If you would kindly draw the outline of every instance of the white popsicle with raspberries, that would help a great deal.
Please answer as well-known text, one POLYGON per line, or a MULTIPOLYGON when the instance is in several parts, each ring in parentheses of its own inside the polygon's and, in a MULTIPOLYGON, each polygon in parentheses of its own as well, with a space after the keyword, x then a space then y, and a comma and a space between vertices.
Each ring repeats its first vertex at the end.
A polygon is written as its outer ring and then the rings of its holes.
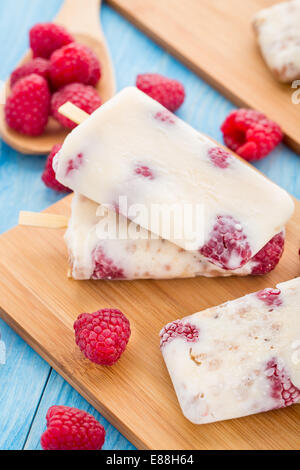
POLYGON ((100 204, 110 204, 122 214, 148 230, 176 244, 185 250, 197 251, 210 262, 224 270, 233 270, 241 268, 281 231, 293 213, 294 204, 289 195, 283 190, 188 125, 135 87, 125 89, 97 110, 68 136, 54 161, 57 180, 73 190, 100 204), (183 210, 187 204, 191 210, 189 218, 174 218, 169 236, 165 235, 161 224, 154 223, 149 215, 153 207, 174 206, 183 210), (140 212, 130 213, 130 208, 136 205, 143 208, 140 212), (125 198, 129 211, 119 204, 120 198, 125 198), (196 217, 201 206, 203 218, 196 217))
POLYGON ((203 311, 166 325, 161 332, 161 350, 184 415, 194 423, 199 424, 235 418, 288 406, 300 402, 300 277, 277 285, 276 289, 266 289, 203 311))
POLYGON ((299 28, 300 20, 300 0, 290 0, 284 2, 278 3, 259 11, 255 16, 253 20, 253 25, 262 55, 266 63, 278 81, 289 83, 300 78, 300 32, 299 28))
POLYGON ((102 207, 81 195, 75 194, 72 203, 72 212, 65 238, 68 248, 71 272, 72 277, 79 280, 88 279, 107 279, 112 280, 131 279, 165 279, 201 276, 211 277, 235 275, 243 276, 253 274, 264 274, 274 268, 280 259, 284 245, 284 233, 278 234, 254 257, 242 267, 234 271, 225 270, 212 263, 197 251, 193 252, 184 250, 171 242, 160 238, 152 239, 150 232, 137 226, 120 214, 116 214, 114 210, 107 208, 101 212, 97 210, 102 207), (113 221, 115 232, 107 232, 106 220, 113 221))

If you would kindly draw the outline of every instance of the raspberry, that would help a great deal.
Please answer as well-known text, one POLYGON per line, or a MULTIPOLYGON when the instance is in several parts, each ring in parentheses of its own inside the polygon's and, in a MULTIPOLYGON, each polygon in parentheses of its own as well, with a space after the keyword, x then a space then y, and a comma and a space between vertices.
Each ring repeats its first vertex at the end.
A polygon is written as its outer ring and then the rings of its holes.
POLYGON ((136 85, 139 89, 164 106, 170 111, 175 112, 182 104, 184 100, 185 96, 185 91, 183 85, 179 81, 165 77, 161 75, 148 73, 149 74, 142 74, 138 75, 136 81, 136 85))
POLYGON ((268 273, 274 269, 278 263, 283 253, 285 240, 283 231, 273 237, 250 261, 255 263, 251 273, 253 275, 262 275, 268 273))
POLYGON ((268 306, 278 306, 282 305, 282 300, 280 296, 281 292, 280 289, 277 289, 267 288, 265 289, 260 291, 256 294, 258 298, 262 301, 268 306))
POLYGON ((5 107, 5 115, 8 126, 21 133, 33 136, 41 135, 44 131, 48 121, 51 95, 46 80, 42 77, 35 74, 31 74, 19 80, 13 88, 11 93, 6 102, 5 107))
POLYGON ((279 125, 269 119, 263 114, 254 110, 244 109, 240 109, 230 113, 224 122, 221 127, 225 144, 243 158, 249 161, 262 159, 274 149, 282 141, 283 134, 279 125))
POLYGON ((58 110, 63 104, 69 101, 89 114, 93 113, 95 110, 101 106, 101 100, 97 92, 93 87, 84 85, 80 83, 74 83, 67 85, 55 93, 53 94, 51 102, 51 111, 53 116, 65 127, 69 129, 75 128, 78 125, 58 112, 58 110))
POLYGON ((50 63, 48 60, 41 58, 35 58, 14 70, 11 75, 10 80, 10 84, 12 88, 17 81, 24 77, 33 73, 43 77, 48 81, 50 74, 50 63))
POLYGON ((175 122, 175 115, 167 110, 160 111, 156 113, 154 117, 158 120, 164 122, 166 122, 170 124, 174 124, 175 122))
POLYGON ((87 50, 86 46, 76 43, 71 43, 57 50, 52 54, 50 59, 51 63, 51 67, 50 71, 51 79, 54 88, 60 88, 68 84, 76 82, 87 84, 90 80, 92 68, 90 54, 87 50))
POLYGON ((150 167, 144 166, 139 166, 135 169, 135 173, 149 179, 154 179, 154 178, 152 171, 148 168, 150 167))
POLYGON ((75 158, 71 159, 67 162, 67 166, 65 175, 68 176, 70 172, 71 172, 74 170, 78 170, 82 164, 83 162, 83 155, 82 153, 78 153, 75 158))
POLYGON ((161 340, 160 343, 160 348, 164 347, 167 343, 171 341, 177 337, 182 337, 188 342, 197 342, 199 339, 199 331, 196 326, 189 323, 183 324, 181 320, 177 320, 168 324, 161 330, 160 335, 161 340))
POLYGON ((103 279, 113 280, 120 279, 125 279, 125 276, 123 270, 114 265, 112 260, 105 256, 101 247, 98 247, 93 255, 94 261, 94 271, 92 275, 92 279, 96 280, 103 279))
POLYGON ((129 321, 121 311, 117 309, 103 309, 90 314, 86 313, 81 314, 74 323, 75 337, 76 343, 85 356, 94 363, 101 365, 111 366, 118 361, 125 349, 129 340, 131 334, 129 321))
POLYGON ((104 444, 105 438, 105 429, 92 415, 82 410, 65 406, 53 406, 49 408, 46 416, 47 426, 47 430, 41 435, 41 445, 44 450, 100 450, 104 444))
POLYGON ((67 32, 65 28, 56 24, 52 23, 39 23, 34 26, 30 31, 29 35, 30 39, 30 46, 33 52, 33 57, 41 57, 46 59, 50 58, 51 54, 56 50, 74 41, 74 38, 67 32))
POLYGON ((230 216, 222 216, 218 215, 215 224, 211 233, 209 241, 199 250, 202 255, 209 259, 212 263, 217 265, 226 270, 232 270, 237 269, 244 265, 251 257, 251 251, 250 246, 239 222, 230 216))
POLYGON ((224 149, 223 149, 219 147, 213 147, 208 150, 208 155, 211 161, 215 166, 223 169, 227 168, 230 164, 230 160, 233 158, 231 154, 224 149))
POLYGON ((101 66, 97 56, 96 55, 93 51, 93 50, 86 46, 85 47, 86 52, 89 56, 90 62, 90 76, 88 81, 87 84, 91 86, 96 86, 99 81, 101 77, 101 66))
POLYGON ((280 367, 276 359, 277 358, 273 358, 267 363, 266 370, 266 374, 267 378, 270 382, 271 390, 271 397, 277 401, 279 405, 275 408, 280 408, 288 406, 299 401, 300 399, 300 389, 294 386, 286 372, 283 367, 280 367))
POLYGON ((62 146, 61 144, 56 144, 52 149, 47 159, 43 174, 42 175, 42 179, 46 186, 57 191, 64 192, 69 192, 72 191, 68 188, 64 186, 56 180, 55 173, 53 169, 52 163, 55 156, 60 150, 62 146))

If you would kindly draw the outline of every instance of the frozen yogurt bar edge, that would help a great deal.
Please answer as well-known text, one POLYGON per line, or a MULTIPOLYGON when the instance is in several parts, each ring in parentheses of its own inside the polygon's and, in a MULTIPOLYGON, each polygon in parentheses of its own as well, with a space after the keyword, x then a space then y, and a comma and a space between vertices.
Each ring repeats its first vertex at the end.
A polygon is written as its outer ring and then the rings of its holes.
POLYGON ((198 251, 186 251, 175 244, 158 237, 153 238, 153 234, 138 226, 110 208, 102 206, 80 195, 76 194, 73 196, 71 216, 65 236, 65 240, 68 248, 71 272, 72 277, 77 280, 92 279, 126 280, 139 279, 166 279, 202 276, 210 277, 235 275, 240 276, 265 274, 275 268, 281 257, 284 247, 284 231, 278 234, 254 257, 243 266, 233 271, 224 269, 212 263, 198 251))
POLYGON ((253 20, 253 26, 263 58, 277 80, 288 83, 300 78, 300 32, 299 28, 300 20, 300 0, 292 0, 281 2, 259 11, 255 16, 253 20))

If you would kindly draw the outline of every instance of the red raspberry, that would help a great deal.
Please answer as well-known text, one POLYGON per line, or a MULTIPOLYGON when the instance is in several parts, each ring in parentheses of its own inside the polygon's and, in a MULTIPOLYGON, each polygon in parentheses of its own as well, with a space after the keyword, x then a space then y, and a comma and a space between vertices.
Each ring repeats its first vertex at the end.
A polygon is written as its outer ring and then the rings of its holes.
POLYGON ((8 126, 21 133, 33 136, 41 135, 44 131, 48 121, 51 97, 47 82, 43 77, 35 74, 31 74, 19 80, 13 88, 11 93, 6 102, 5 107, 5 115, 8 126))
POLYGON ((224 169, 226 168, 230 165, 230 161, 233 157, 230 153, 226 151, 226 150, 219 147, 213 147, 208 150, 208 155, 212 163, 217 167, 224 169))
POLYGON ((61 144, 56 144, 52 149, 47 159, 43 174, 42 175, 42 179, 46 186, 57 191, 64 192, 70 192, 71 190, 60 183, 56 180, 55 173, 52 166, 53 159, 55 155, 59 152, 62 146, 61 144))
POLYGON ((10 84, 12 88, 17 81, 24 77, 33 73, 43 77, 48 81, 50 77, 50 63, 48 60, 41 58, 35 58, 14 70, 11 75, 10 80, 10 84))
POLYGON ((159 111, 155 114, 154 118, 162 122, 165 122, 169 124, 175 124, 176 120, 176 116, 172 113, 165 109, 166 110, 159 111))
POLYGON ((86 46, 76 43, 71 43, 57 50, 52 54, 50 59, 51 63, 51 67, 50 71, 51 79, 54 88, 59 88, 71 83, 76 82, 86 84, 89 82, 91 75, 92 68, 90 54, 87 50, 86 46))
POLYGON ((245 264, 251 257, 251 251, 250 246, 239 222, 230 216, 218 216, 209 239, 204 246, 200 249, 200 253, 211 261, 212 263, 217 265, 226 270, 234 270, 239 268, 245 264))
POLYGON ((272 151, 282 140, 283 134, 279 125, 269 119, 263 114, 254 110, 244 109, 240 109, 230 113, 224 122, 221 127, 225 144, 243 158, 249 161, 262 159, 272 151))
POLYGON ((96 86, 99 81, 101 77, 101 66, 98 58, 94 52, 93 51, 93 50, 86 46, 85 45, 85 49, 90 59, 90 76, 88 81, 87 84, 91 86, 96 86))
POLYGON ((251 262, 255 262, 255 265, 252 269, 251 275, 262 275, 268 273, 274 269, 278 263, 283 253, 284 249, 284 240, 285 242, 284 232, 281 232, 273 237, 251 260, 251 262))
POLYGON ((114 265, 112 260, 105 256, 101 247, 98 247, 93 255, 94 261, 94 271, 92 275, 92 279, 96 280, 103 279, 113 280, 120 279, 126 279, 123 270, 114 265))
POLYGON ((82 410, 65 406, 53 406, 49 408, 46 416, 47 426, 47 430, 41 435, 41 445, 44 450, 100 450, 104 444, 105 438, 105 429, 92 415, 82 410))
POLYGON ((75 336, 76 343, 85 356, 94 363, 101 365, 112 366, 118 361, 125 349, 129 340, 131 334, 129 321, 121 311, 117 309, 103 309, 90 314, 86 313, 80 314, 74 324, 75 336))
POLYGON ((185 91, 183 85, 179 81, 162 76, 162 75, 148 73, 150 74, 142 74, 138 75, 136 81, 136 85, 139 89, 164 106, 171 111, 174 112, 181 106, 184 100, 185 96, 185 91))
POLYGON ((182 337, 188 342, 197 342, 199 339, 199 331, 196 326, 189 323, 183 324, 181 320, 177 320, 168 324, 161 330, 160 335, 161 340, 160 343, 160 348, 164 347, 167 343, 171 341, 177 337, 182 337))
POLYGON ((267 364, 266 369, 266 374, 267 378, 270 382, 271 388, 271 397, 278 402, 276 409, 288 406, 300 401, 300 389, 294 386, 286 372, 284 368, 278 365, 276 358, 272 358, 267 364))
POLYGON ((154 176, 152 172, 148 166, 137 166, 135 170, 135 173, 151 180, 154 179, 154 176))
POLYGON ((53 116, 65 127, 69 129, 76 128, 77 124, 60 114, 58 110, 63 104, 69 101, 89 114, 93 113, 95 110, 101 106, 101 100, 97 92, 93 87, 84 85, 80 83, 72 83, 64 87, 57 92, 53 94, 51 102, 51 111, 53 116))
POLYGON ((278 306, 282 305, 282 301, 281 296, 280 298, 281 293, 280 289, 277 289, 267 288, 260 291, 256 294, 258 298, 268 306, 278 306))
POLYGON ((69 160, 68 160, 65 174, 66 178, 72 171, 77 170, 78 170, 83 163, 83 155, 84 154, 80 153, 73 158, 69 160))
POLYGON ((33 57, 40 57, 48 59, 54 51, 74 41, 74 38, 67 32, 65 28, 56 24, 52 23, 35 24, 35 26, 30 30, 29 36, 30 38, 30 46, 33 52, 33 57))

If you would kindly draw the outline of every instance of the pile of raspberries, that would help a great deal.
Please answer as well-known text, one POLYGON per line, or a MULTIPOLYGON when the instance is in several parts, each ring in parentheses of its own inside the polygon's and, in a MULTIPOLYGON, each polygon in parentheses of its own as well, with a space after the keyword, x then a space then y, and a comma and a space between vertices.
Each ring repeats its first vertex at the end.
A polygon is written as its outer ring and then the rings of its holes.
POLYGON ((75 41, 72 35, 63 27, 53 23, 44 23, 35 25, 30 31, 29 35, 32 58, 27 62, 19 67, 11 73, 10 82, 11 92, 7 99, 5 107, 5 115, 7 126, 20 133, 31 136, 38 136, 44 133, 50 116, 56 119, 64 128, 73 129, 76 124, 62 116, 58 111, 59 107, 69 100, 85 111, 90 114, 101 105, 101 98, 95 88, 101 77, 101 65, 95 53, 88 47, 75 41))

